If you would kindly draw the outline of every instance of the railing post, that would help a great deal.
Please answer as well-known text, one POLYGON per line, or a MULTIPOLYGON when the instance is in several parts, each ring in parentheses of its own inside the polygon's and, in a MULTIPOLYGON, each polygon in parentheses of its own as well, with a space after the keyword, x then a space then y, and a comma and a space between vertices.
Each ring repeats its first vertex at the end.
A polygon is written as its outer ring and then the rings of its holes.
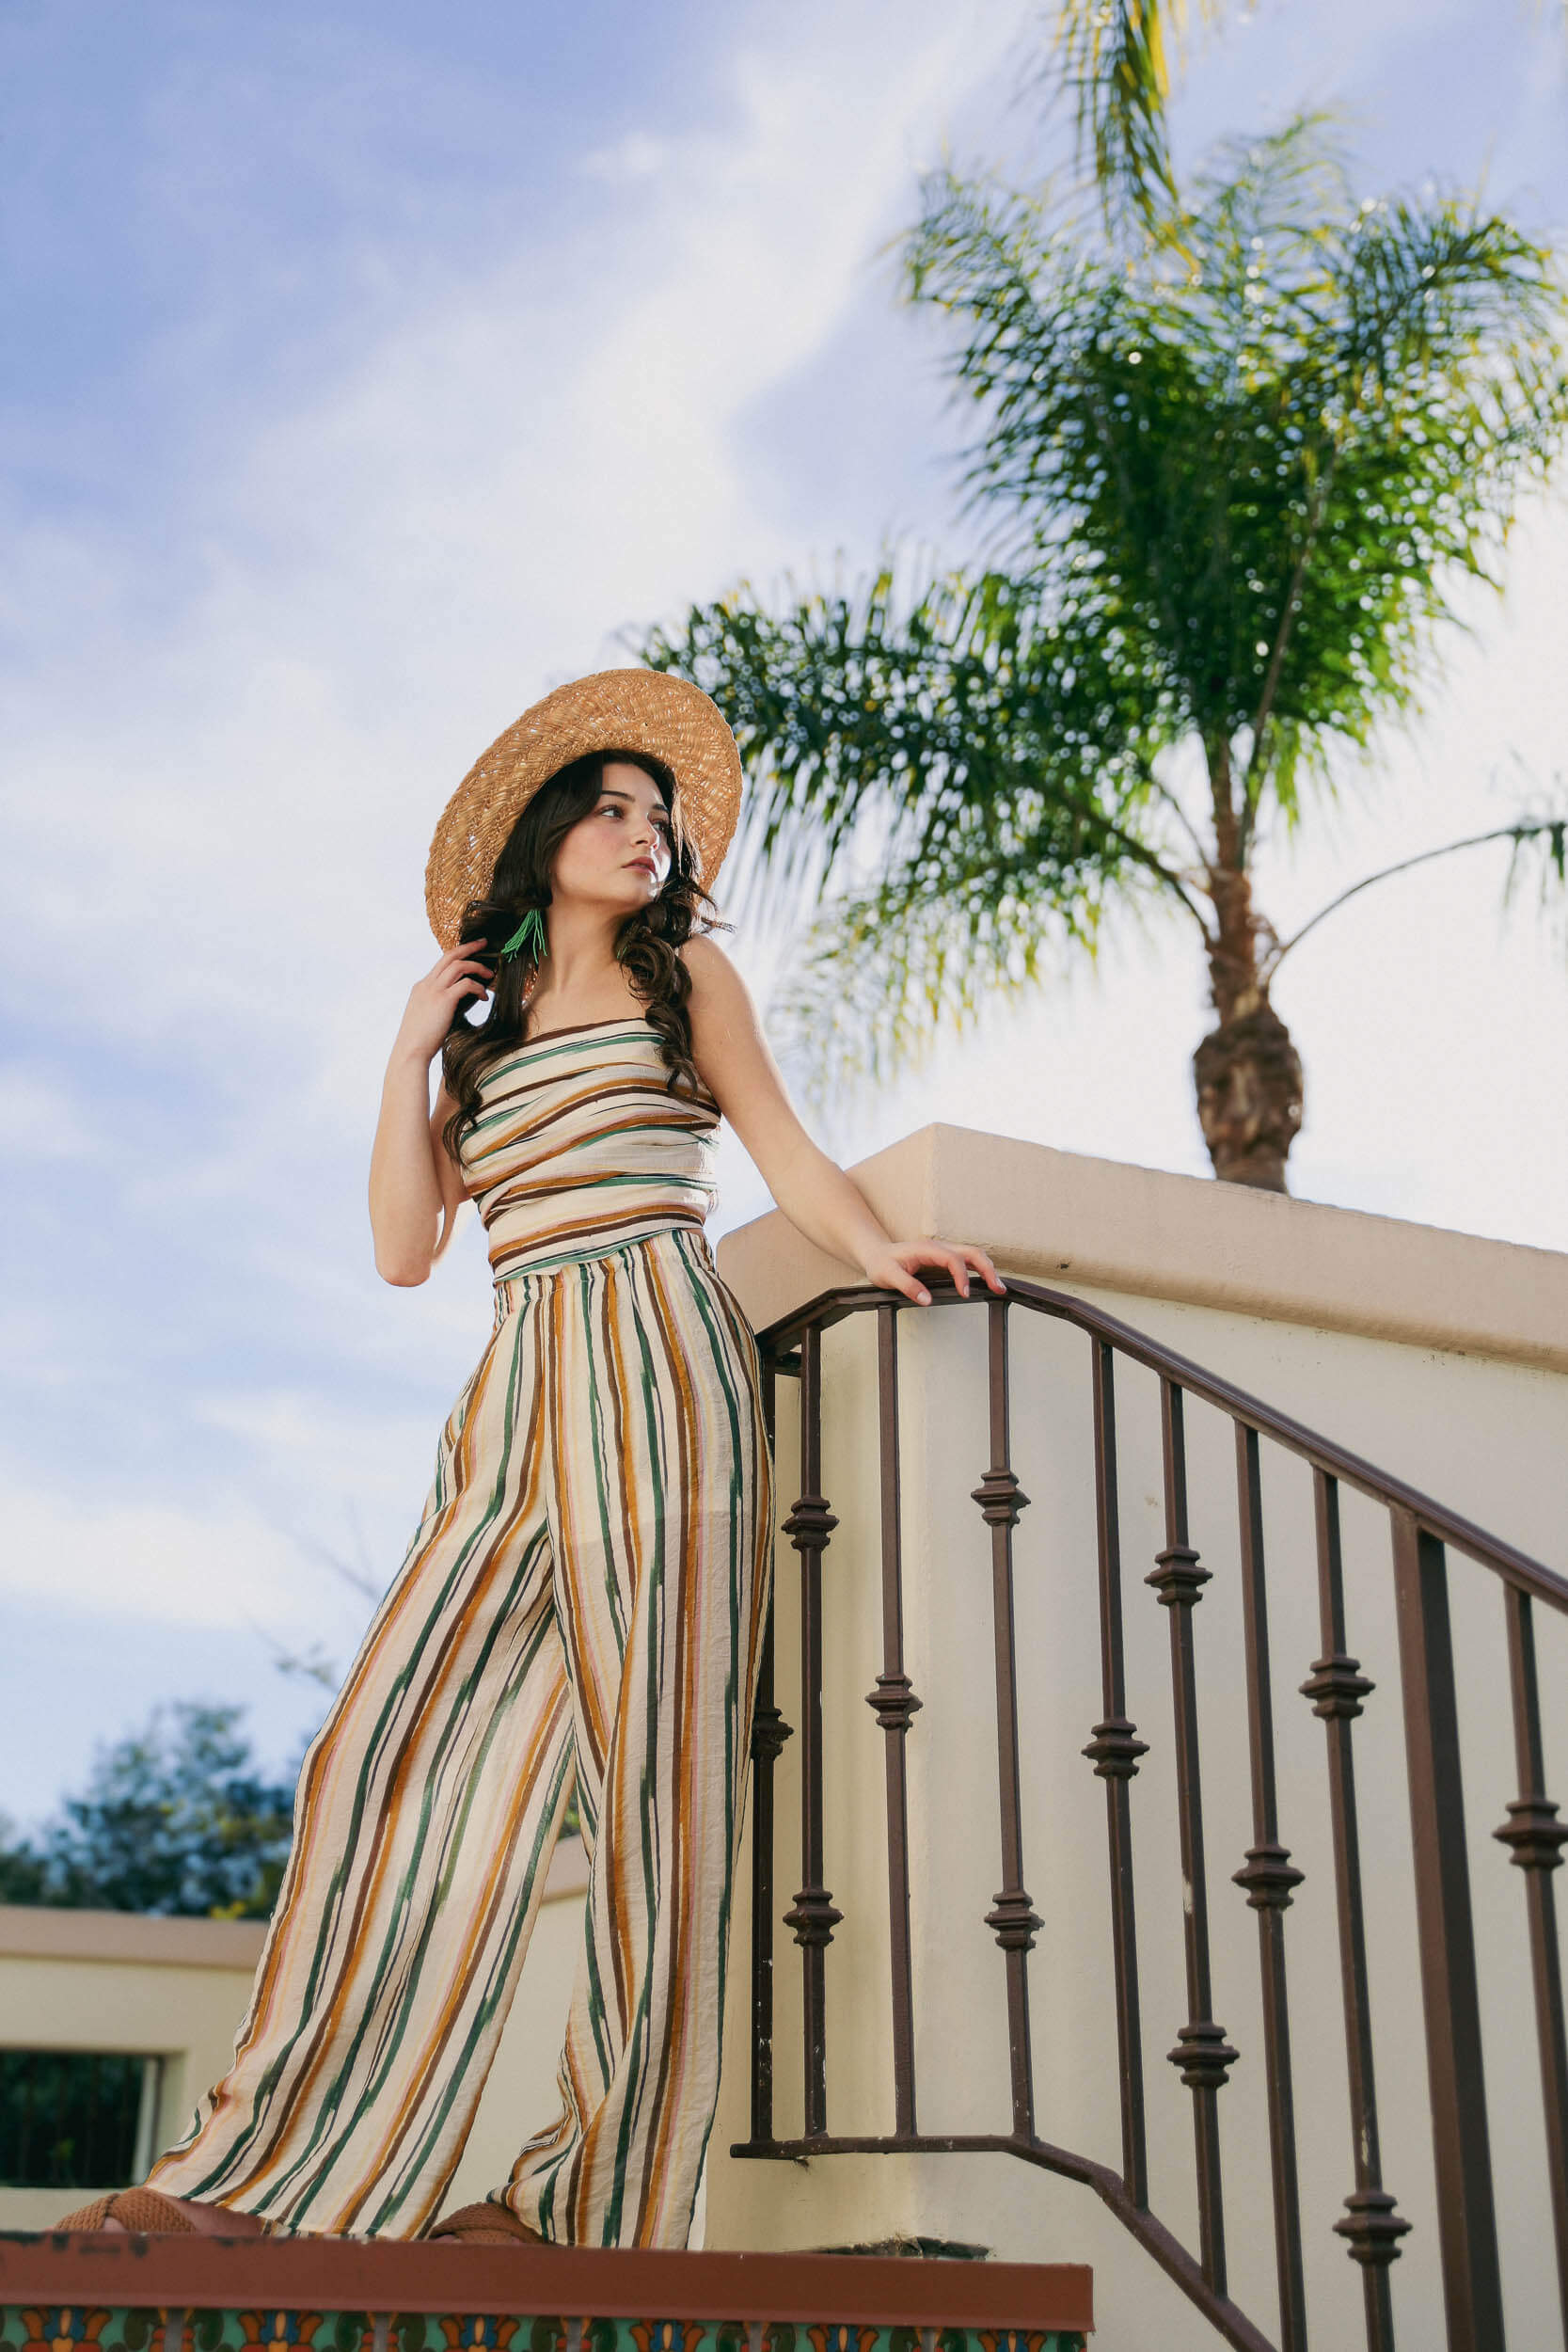
POLYGON ((1148 2194, 1144 2085, 1130 1807, 1130 1783, 1148 1747, 1126 1714, 1114 1349, 1097 1337, 1091 1337, 1093 1422, 1103 1716, 1083 1752, 1105 1784, 1121 2117, 1123 2183, 1135 2206, 1147 2206, 1148 2194))
POLYGON ((1354 2181, 1346 2217, 1333 2225, 1361 2270, 1368 2352, 1395 2352, 1389 2270, 1410 2228, 1383 2185, 1367 1961, 1358 1820, 1351 1726, 1374 1687, 1347 1649, 1338 1482, 1323 1470, 1313 1471, 1322 1653, 1302 1689, 1326 1730, 1354 2181))
POLYGON ((1504 2334, 1482 2058, 1445 1549, 1409 1512, 1392 1510, 1395 1592, 1410 1794, 1416 1894, 1449 2352, 1502 2352, 1504 2334))
POLYGON ((837 1523, 821 1492, 821 1327, 814 1322, 803 1334, 800 1350, 800 1493, 784 1527, 801 1558, 801 1698, 803 1725, 801 1772, 802 1883, 785 1918, 803 1952, 804 2130, 807 2137, 826 2134, 825 1949, 841 1916, 823 1883, 823 1780, 821 1556, 837 1523))
POLYGON ((893 2042, 896 2134, 903 2137, 916 2131, 906 1743, 912 1716, 922 1706, 904 1669, 901 1552, 901 1499, 898 1431, 896 1307, 891 1302, 878 1308, 879 1463, 883 1664, 866 1702, 884 1733, 893 2042))
POLYGON ((754 2143, 772 2139, 773 1951, 772 1883, 774 1832, 773 1768, 792 1729, 774 1702, 774 1601, 770 1595, 764 1632, 751 1747, 752 1763, 752 2043, 751 2137, 754 2143))
POLYGON ((1189 1542, 1182 1391, 1168 1375, 1162 1378, 1162 1438, 1166 1542, 1147 1580, 1169 1613, 1180 1846, 1184 1895, 1184 1939, 1189 2015, 1167 2057, 1193 2095, 1196 2165, 1202 2268, 1205 2280, 1216 2296, 1227 2294, 1227 2279, 1217 2097, 1238 2055, 1213 2019, 1202 1815, 1196 1692, 1192 1613, 1211 1575, 1189 1542))
POLYGON ((1235 1425, 1254 1841, 1244 1867, 1232 1875, 1258 1914, 1277 2281, 1283 2352, 1306 2352, 1307 2328, 1283 1915, 1303 1878, 1279 1838, 1259 1448, 1258 1431, 1239 1422, 1235 1425))
POLYGON ((985 1919, 1006 1955, 1013 2130, 1022 2140, 1034 2137, 1033 2085, 1026 1960, 1042 1922, 1033 1910, 1023 1881, 1012 1556, 1012 1528, 1029 1501, 1010 1465, 1006 1299, 988 1301, 990 1466, 972 1495, 991 1531, 993 1619, 1003 1885, 985 1919))
POLYGON ((1565 2032, 1562 1976, 1551 1874, 1560 1865, 1568 1829, 1558 1818, 1558 1804, 1546 1797, 1532 1605, 1529 1596, 1511 1584, 1504 1588, 1519 1796, 1507 1805, 1509 1820, 1493 1834, 1511 1849, 1513 1862, 1526 1872, 1538 2039, 1564 2340, 1568 2344, 1568 2036, 1565 2032))
MULTIPOLYGON (((776 1595, 770 1582, 763 1637, 752 1733, 752 2042, 751 2137, 754 2145, 772 2139, 773 1931, 774 1765, 792 1730, 775 1703, 774 1631, 776 1595)), ((776 1369, 770 1360, 764 1359, 762 1380, 764 1421, 770 1454, 774 1443, 776 1410, 776 1369)))

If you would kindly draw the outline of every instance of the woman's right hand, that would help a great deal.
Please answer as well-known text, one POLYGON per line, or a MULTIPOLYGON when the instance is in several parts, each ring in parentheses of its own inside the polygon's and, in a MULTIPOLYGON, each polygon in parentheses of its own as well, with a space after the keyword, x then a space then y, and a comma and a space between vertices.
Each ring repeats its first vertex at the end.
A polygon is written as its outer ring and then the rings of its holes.
POLYGON ((462 943, 446 951, 411 991, 393 1051, 395 1056, 404 1053, 420 1056, 427 1064, 436 1055, 451 1028, 453 1018, 465 1001, 487 993, 495 981, 492 968, 480 954, 485 944, 483 939, 462 943))

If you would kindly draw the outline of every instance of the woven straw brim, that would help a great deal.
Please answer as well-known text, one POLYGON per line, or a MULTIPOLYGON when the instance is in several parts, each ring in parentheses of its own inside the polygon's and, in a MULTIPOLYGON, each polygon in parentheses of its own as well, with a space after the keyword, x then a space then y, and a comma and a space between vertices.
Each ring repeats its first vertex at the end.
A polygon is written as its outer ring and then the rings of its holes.
POLYGON ((677 820, 693 845, 699 880, 709 889, 736 832, 742 771, 735 738, 713 700, 689 681, 660 672, 630 667, 600 673, 561 687, 530 708, 486 750, 453 794, 436 829, 426 870, 426 905, 433 932, 444 949, 457 943, 467 904, 487 895, 499 853, 523 808, 539 787, 578 756, 600 750, 641 751, 665 762, 677 779, 677 820))

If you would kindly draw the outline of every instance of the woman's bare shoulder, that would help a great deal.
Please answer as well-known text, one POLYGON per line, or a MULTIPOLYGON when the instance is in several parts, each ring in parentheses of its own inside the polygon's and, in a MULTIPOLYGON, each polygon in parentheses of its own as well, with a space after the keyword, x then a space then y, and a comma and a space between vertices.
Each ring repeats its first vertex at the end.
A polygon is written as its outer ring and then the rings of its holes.
POLYGON ((721 1004, 734 1002, 746 995, 745 985, 736 966, 716 941, 707 935, 700 934, 686 941, 677 951, 691 979, 691 997, 693 1004, 709 1001, 721 1004))
POLYGON ((746 1043, 753 1049, 760 1043, 761 1025, 758 1010, 747 983, 735 963, 718 944, 705 935, 688 941, 680 950, 691 980, 689 1008, 699 1067, 705 1055, 717 1065, 716 1057, 746 1043))

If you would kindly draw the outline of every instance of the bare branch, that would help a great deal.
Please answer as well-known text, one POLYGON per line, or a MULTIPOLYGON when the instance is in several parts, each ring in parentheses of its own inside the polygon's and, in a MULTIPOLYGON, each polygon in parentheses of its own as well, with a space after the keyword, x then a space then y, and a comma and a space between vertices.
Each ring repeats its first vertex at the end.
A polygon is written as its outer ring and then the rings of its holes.
POLYGON ((1151 774, 1149 780, 1152 794, 1164 803, 1176 818, 1195 851, 1199 866, 1206 871, 1210 863, 1209 850, 1178 797, 1162 782, 1151 774))

